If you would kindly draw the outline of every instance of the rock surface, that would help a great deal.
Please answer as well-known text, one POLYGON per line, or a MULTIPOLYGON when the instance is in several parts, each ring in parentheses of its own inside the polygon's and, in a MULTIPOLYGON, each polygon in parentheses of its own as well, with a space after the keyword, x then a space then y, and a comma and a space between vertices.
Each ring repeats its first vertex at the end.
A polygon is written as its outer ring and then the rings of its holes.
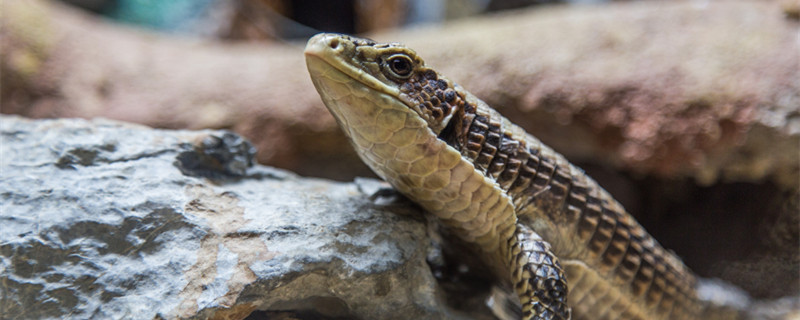
POLYGON ((260 166, 245 171, 252 152, 249 144, 228 133, 217 131, 167 131, 103 120, 59 120, 33 121, 7 116, 0 118, 0 280, 2 287, 0 314, 16 319, 160 319, 187 318, 242 319, 255 310, 286 312, 318 318, 404 319, 413 318, 439 319, 450 314, 437 297, 435 280, 426 262, 429 244, 424 220, 409 213, 416 212, 407 204, 374 205, 356 184, 302 178, 287 172, 260 166))
MULTIPOLYGON (((463 249, 450 246, 412 204, 382 192, 383 183, 369 179, 344 183, 308 178, 251 163, 255 150, 239 136, 223 131, 166 131, 106 120, 33 120, 4 116, 0 118, 0 314, 16 319, 107 318, 144 319, 192 318, 197 319, 494 319, 484 304, 492 282, 463 249)), ((704 282, 701 296, 739 308, 749 302, 748 296, 770 298, 749 307, 753 319, 791 319, 788 315, 800 313, 796 282, 797 223, 796 202, 788 202, 780 215, 764 226, 773 248, 780 248, 779 254, 761 251, 759 256, 709 275, 741 284, 761 280, 742 291, 716 280, 704 282)), ((738 232, 736 224, 720 224, 721 232, 738 232)), ((685 235, 680 225, 669 228, 673 235, 685 235)), ((704 245, 700 251, 727 249, 704 245)), ((721 259, 708 263, 730 265, 728 261, 721 259)), ((715 258, 714 252, 700 253, 715 258)))

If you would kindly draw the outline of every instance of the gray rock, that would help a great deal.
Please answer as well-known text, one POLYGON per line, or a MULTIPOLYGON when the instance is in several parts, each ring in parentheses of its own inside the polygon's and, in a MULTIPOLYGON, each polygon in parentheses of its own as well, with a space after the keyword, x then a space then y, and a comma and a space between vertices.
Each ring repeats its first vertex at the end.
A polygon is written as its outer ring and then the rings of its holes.
MULTIPOLYGON (((488 294, 503 300, 503 293, 494 292, 488 272, 463 247, 447 242, 416 206, 387 189, 388 184, 370 179, 358 179, 352 184, 309 178, 251 163, 256 150, 239 136, 223 131, 169 131, 105 120, 30 120, 0 115, 0 317, 19 319, 172 319, 177 318, 222 319, 494 319, 485 304, 488 294)), ((750 319, 782 319, 798 309, 796 296, 770 301, 757 301, 750 305, 750 319)), ((720 282, 708 281, 702 292, 705 298, 731 307, 730 313, 747 304, 747 294, 720 282)), ((763 278, 771 268, 758 274, 763 278)))
POLYGON ((453 316, 441 302, 435 279, 426 261, 430 246, 424 219, 405 201, 377 205, 354 184, 303 178, 287 172, 260 166, 249 168, 253 148, 237 136, 218 131, 167 131, 103 120, 51 120, 35 121, 5 116, 0 118, 0 280, 2 284, 0 315, 26 319, 92 318, 97 319, 219 318, 242 319, 257 310, 323 318, 401 319, 414 318, 440 319, 453 316))

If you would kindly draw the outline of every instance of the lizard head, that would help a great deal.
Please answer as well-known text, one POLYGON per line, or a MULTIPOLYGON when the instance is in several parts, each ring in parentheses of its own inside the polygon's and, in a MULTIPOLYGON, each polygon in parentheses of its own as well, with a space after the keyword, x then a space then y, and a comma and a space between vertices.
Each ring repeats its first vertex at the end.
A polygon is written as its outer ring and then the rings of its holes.
POLYGON ((461 101, 460 97, 456 92, 453 83, 426 66, 424 62, 414 51, 399 43, 377 43, 371 40, 338 34, 318 34, 310 39, 304 51, 309 71, 316 87, 328 107, 340 123, 345 121, 348 126, 357 125, 362 121, 369 124, 369 119, 356 119, 360 117, 374 117, 378 109, 399 103, 417 114, 435 134, 439 134, 446 126, 461 101))

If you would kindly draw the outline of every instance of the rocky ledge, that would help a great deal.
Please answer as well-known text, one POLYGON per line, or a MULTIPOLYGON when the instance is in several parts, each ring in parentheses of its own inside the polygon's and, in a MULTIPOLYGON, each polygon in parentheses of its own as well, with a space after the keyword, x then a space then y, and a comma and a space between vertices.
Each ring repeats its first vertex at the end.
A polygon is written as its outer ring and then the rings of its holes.
POLYGON ((430 245, 424 221, 413 209, 407 202, 376 204, 363 192, 379 182, 341 183, 299 177, 291 173, 261 166, 250 167, 254 149, 238 136, 222 131, 168 131, 104 120, 54 120, 34 121, 2 116, 0 183, 0 276, 3 291, 0 314, 23 319, 61 318, 132 319, 212 318, 241 319, 255 312, 285 312, 316 318, 447 318, 448 311, 437 302, 435 280, 426 261, 430 245))
MULTIPOLYGON (((223 131, 169 131, 105 120, 34 120, 5 116, 0 117, 0 230, 0 316, 18 319, 163 319, 186 318, 213 319, 492 319, 484 303, 487 284, 466 272, 463 264, 447 264, 448 248, 437 242, 438 234, 414 205, 385 191, 381 182, 363 179, 349 184, 309 178, 251 163, 255 150, 239 136, 223 131)), ((796 298, 778 299, 756 309, 760 317, 780 319, 788 313, 774 310, 798 310, 796 298)))

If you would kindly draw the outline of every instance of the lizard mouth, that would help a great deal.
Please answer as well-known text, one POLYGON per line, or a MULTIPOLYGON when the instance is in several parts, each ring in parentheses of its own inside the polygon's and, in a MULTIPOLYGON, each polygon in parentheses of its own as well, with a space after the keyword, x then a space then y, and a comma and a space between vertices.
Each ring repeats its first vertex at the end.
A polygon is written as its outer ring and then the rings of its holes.
POLYGON ((344 41, 348 38, 338 34, 329 34, 325 33, 316 35, 309 40, 304 52, 310 72, 329 78, 335 78, 334 81, 354 81, 368 88, 393 97, 408 105, 409 103, 400 98, 400 92, 398 88, 388 86, 365 71, 349 61, 356 55, 356 44, 348 41, 344 41), (333 69, 346 76, 350 79, 342 79, 341 76, 334 76, 335 72, 333 69))
POLYGON ((321 34, 312 38, 306 48, 305 52, 306 62, 313 82, 327 108, 347 134, 351 137, 351 141, 367 138, 380 140, 393 131, 381 127, 376 122, 380 114, 405 114, 413 112, 408 103, 401 98, 399 89, 387 85, 364 70, 360 68, 358 63, 351 63, 350 59, 355 56, 355 48, 357 44, 340 35, 321 34))
MULTIPOLYGON (((436 134, 440 133, 448 124, 453 113, 452 106, 447 105, 448 110, 430 110, 440 108, 441 101, 425 106, 424 101, 430 99, 426 94, 424 98, 402 90, 403 86, 394 83, 390 76, 385 74, 386 61, 381 55, 396 55, 395 51, 388 51, 384 54, 374 52, 384 49, 371 40, 355 38, 338 34, 325 33, 316 35, 309 40, 304 52, 309 71, 319 91, 324 90, 330 95, 329 99, 336 100, 345 92, 335 92, 334 87, 342 87, 333 83, 323 82, 334 82, 348 87, 347 92, 374 101, 378 100, 394 105, 402 105, 422 117, 436 134)), ((443 88, 429 87, 428 89, 438 90, 443 88)), ((342 108, 344 105, 338 105, 334 108, 342 108)), ((420 73, 417 77, 423 77, 420 73)), ((404 86, 410 83, 404 82, 404 86)), ((331 109, 331 105, 326 104, 331 109)))

